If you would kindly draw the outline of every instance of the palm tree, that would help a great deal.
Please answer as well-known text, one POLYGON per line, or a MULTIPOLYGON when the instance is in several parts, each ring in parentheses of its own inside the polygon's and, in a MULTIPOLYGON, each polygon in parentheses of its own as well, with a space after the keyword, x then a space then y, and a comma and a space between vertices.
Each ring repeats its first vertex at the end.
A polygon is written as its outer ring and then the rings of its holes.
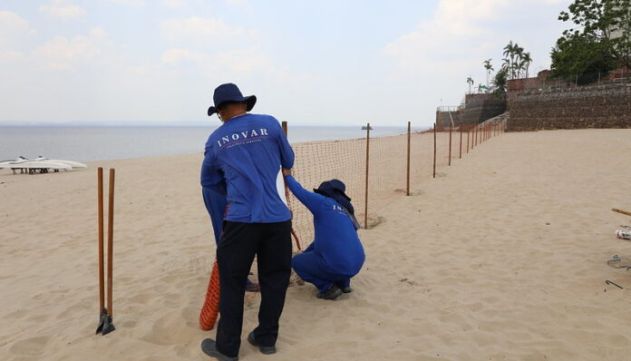
POLYGON ((531 56, 529 52, 525 52, 523 55, 522 60, 524 64, 523 64, 525 68, 525 73, 526 71, 525 77, 528 78, 529 76, 529 68, 532 62, 532 60, 531 56))
POLYGON ((524 48, 520 47, 516 42, 515 45, 515 58, 513 63, 515 72, 517 78, 520 78, 522 75, 522 70, 524 70, 525 69, 523 59, 524 52, 524 48))
POLYGON ((524 52, 524 48, 519 46, 518 43, 514 43, 510 41, 504 48, 504 53, 503 51, 504 59, 504 65, 508 70, 509 79, 514 79, 522 76, 522 71, 526 70, 526 75, 528 72, 528 68, 532 60, 529 53, 524 52))
POLYGON ((472 87, 474 84, 474 80, 470 77, 467 78, 467 82, 469 85, 469 93, 472 93, 472 87))
POLYGON ((511 80, 514 76, 514 56, 515 58, 517 44, 513 44, 512 40, 504 47, 503 51, 504 59, 504 63, 506 67, 509 71, 511 78, 511 80))
POLYGON ((494 70, 492 64, 491 65, 492 58, 490 58, 484 61, 484 68, 485 68, 487 72, 487 76, 486 83, 488 87, 489 85, 489 81, 490 73, 494 70))

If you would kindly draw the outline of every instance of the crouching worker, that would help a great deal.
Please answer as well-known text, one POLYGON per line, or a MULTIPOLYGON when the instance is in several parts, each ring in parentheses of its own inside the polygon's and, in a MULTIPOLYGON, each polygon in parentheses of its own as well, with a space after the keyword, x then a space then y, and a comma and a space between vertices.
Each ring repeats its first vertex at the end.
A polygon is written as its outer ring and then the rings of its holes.
POLYGON ((317 297, 323 299, 334 300, 342 294, 352 292, 350 285, 350 279, 360 271, 365 259, 364 251, 357 233, 358 225, 350 199, 345 193, 345 187, 344 183, 336 179, 324 182, 313 192, 306 191, 291 175, 291 171, 284 171, 286 183, 292 192, 310 211, 313 215, 314 219, 315 239, 305 251, 293 257, 292 266, 295 271, 302 279, 315 285, 319 291, 317 297))

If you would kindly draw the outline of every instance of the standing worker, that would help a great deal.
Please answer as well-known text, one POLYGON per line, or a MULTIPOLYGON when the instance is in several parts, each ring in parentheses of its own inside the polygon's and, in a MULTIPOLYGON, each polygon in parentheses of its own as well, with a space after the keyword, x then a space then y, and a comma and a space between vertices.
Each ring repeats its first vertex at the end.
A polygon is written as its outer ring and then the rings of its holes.
MULTIPOLYGON (((220 316, 217 328, 216 340, 204 339, 201 346, 204 353, 219 360, 238 360, 242 329, 244 296, 247 277, 256 254, 257 258, 261 300, 258 316, 259 324, 248 336, 248 341, 265 354, 275 353, 279 327, 279 321, 283 308, 291 270, 291 214, 286 204, 282 182, 282 168, 289 169, 293 166, 294 154, 278 121, 273 116, 247 113, 255 106, 256 99, 255 95, 244 97, 236 84, 228 83, 216 87, 213 98, 214 104, 208 110, 209 117, 216 112, 223 124, 210 135, 206 144, 201 173, 201 185, 210 191, 209 208, 222 210, 221 195, 225 195, 225 210, 222 231, 217 247, 217 257, 220 279, 220 316)), ((213 227, 220 222, 213 216, 213 227)))

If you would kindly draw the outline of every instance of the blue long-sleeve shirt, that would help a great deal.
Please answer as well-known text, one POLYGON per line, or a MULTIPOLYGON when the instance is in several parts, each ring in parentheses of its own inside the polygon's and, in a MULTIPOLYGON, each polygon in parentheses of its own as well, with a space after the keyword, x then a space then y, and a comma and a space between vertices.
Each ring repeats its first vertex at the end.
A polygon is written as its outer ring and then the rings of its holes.
POLYGON ((291 213, 282 198, 283 193, 281 168, 293 168, 294 154, 278 121, 272 116, 247 113, 230 119, 213 132, 207 140, 201 172, 201 185, 211 189, 218 195, 226 195, 226 210, 223 216, 223 220, 248 223, 267 223, 282 222, 291 219, 291 213))
POLYGON ((352 276, 358 273, 365 260, 365 256, 363 247, 349 215, 335 200, 316 193, 307 191, 291 176, 286 176, 285 180, 287 185, 299 201, 306 206, 313 215, 314 219, 315 239, 306 251, 314 251, 320 255, 331 272, 352 276))

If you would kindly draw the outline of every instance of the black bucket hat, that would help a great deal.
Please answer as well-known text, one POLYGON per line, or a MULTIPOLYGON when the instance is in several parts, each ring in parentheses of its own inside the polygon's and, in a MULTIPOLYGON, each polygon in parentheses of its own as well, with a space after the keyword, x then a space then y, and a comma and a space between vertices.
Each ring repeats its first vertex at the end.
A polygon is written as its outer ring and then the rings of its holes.
POLYGON ((244 97, 239 89, 236 84, 230 83, 226 83, 218 86, 214 91, 213 100, 215 105, 208 108, 208 116, 210 116, 217 112, 219 107, 226 103, 241 102, 245 103, 247 111, 249 111, 253 108, 255 104, 257 99, 255 95, 246 96, 244 97))

